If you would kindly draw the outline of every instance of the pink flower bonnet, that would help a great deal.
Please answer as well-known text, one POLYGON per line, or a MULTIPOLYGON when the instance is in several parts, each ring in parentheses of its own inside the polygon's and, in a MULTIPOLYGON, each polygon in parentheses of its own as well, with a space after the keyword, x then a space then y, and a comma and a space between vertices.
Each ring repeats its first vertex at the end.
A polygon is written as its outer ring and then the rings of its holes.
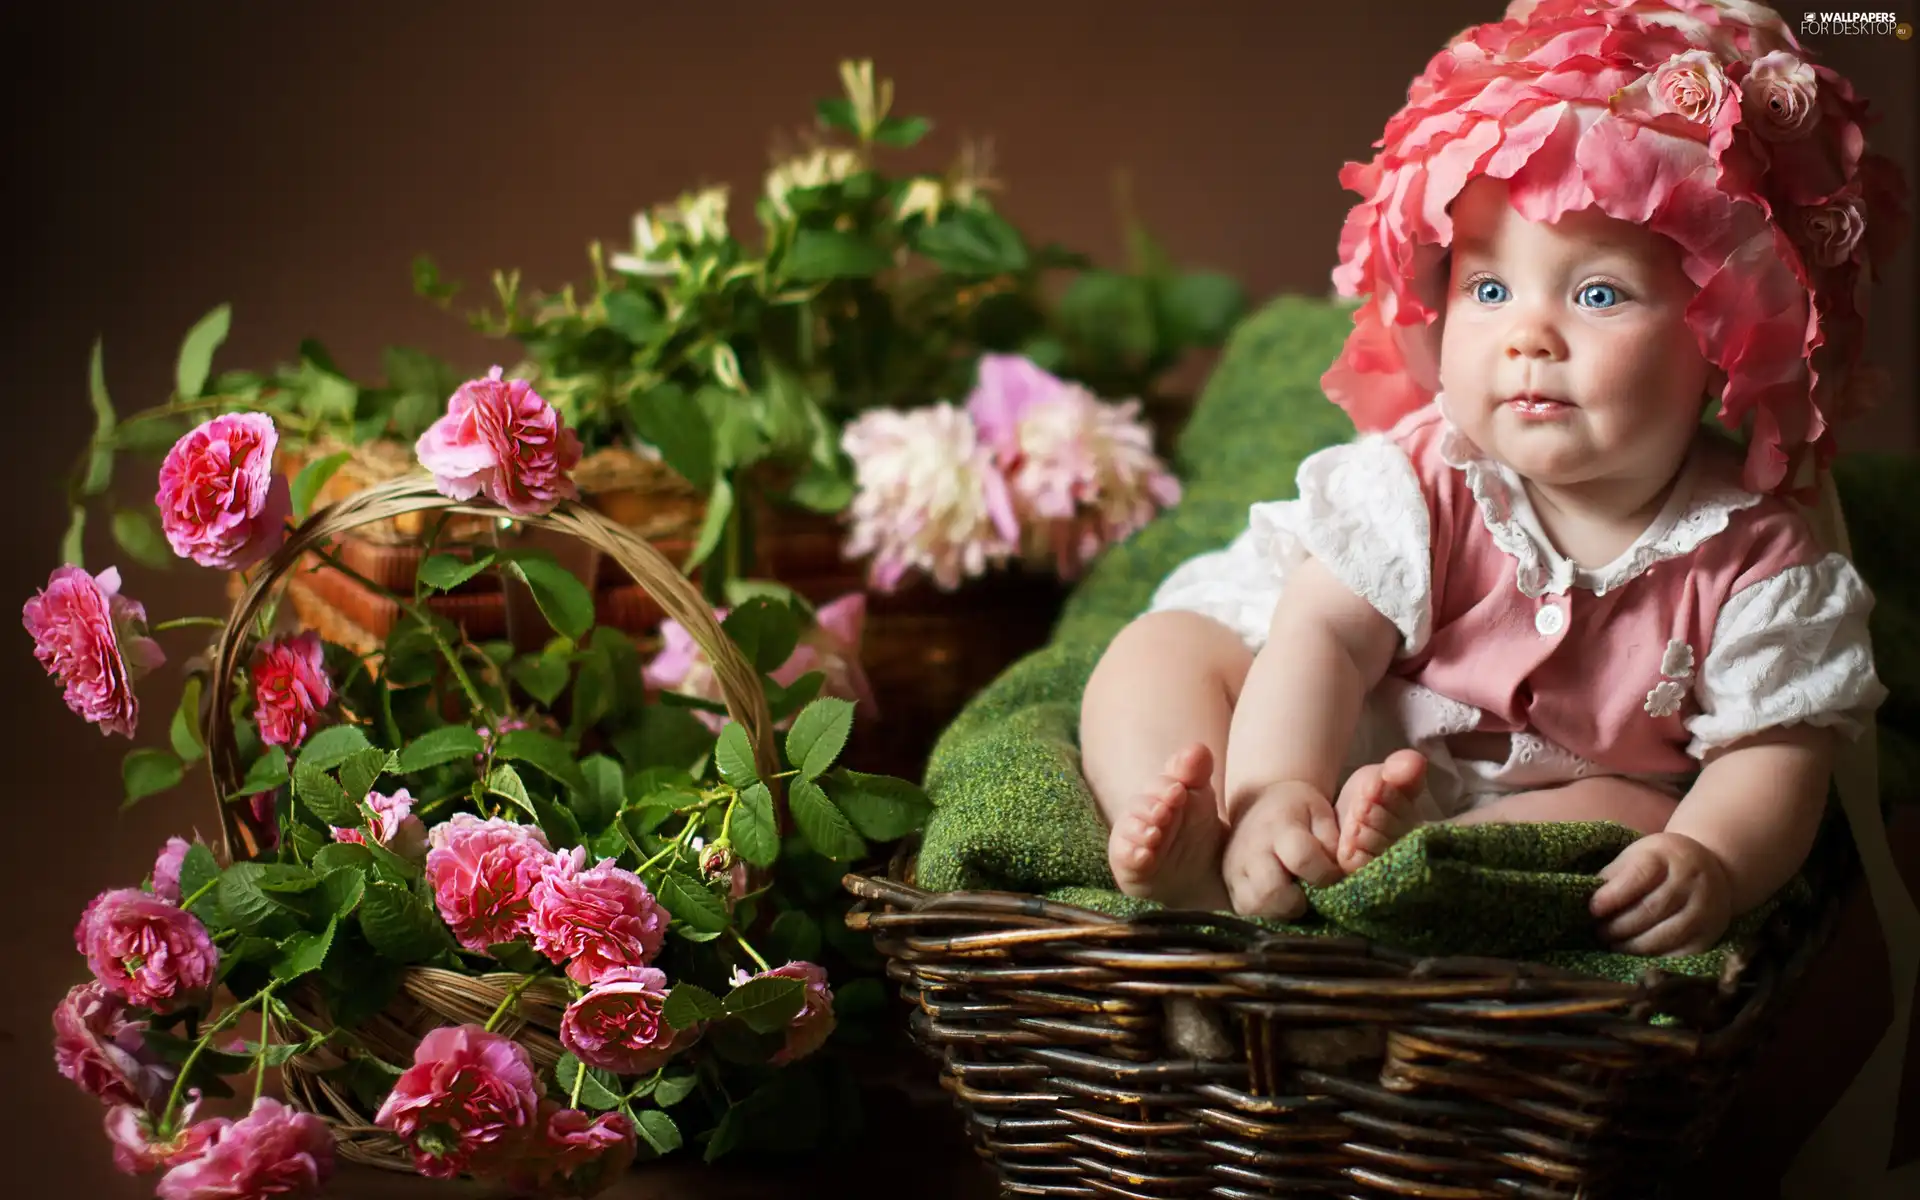
POLYGON ((1867 107, 1843 76, 1812 62, 1775 11, 1746 0, 1512 0, 1504 20, 1467 29, 1432 59, 1383 133, 1372 162, 1346 164, 1340 182, 1363 197, 1345 219, 1333 281, 1342 296, 1364 296, 1344 348, 1320 382, 1362 431, 1384 429, 1430 401, 1438 389, 1438 324, 1452 200, 1478 175, 1506 179, 1515 211, 1538 223, 1590 206, 1663 235, 1680 247, 1683 268, 1699 290, 1686 314, 1707 359, 1726 376, 1717 417, 1747 437, 1746 487, 1767 494, 1804 488, 1835 454, 1834 426, 1866 406, 1870 374, 1859 368, 1867 286, 1906 223, 1905 185, 1893 163, 1864 149, 1867 107))

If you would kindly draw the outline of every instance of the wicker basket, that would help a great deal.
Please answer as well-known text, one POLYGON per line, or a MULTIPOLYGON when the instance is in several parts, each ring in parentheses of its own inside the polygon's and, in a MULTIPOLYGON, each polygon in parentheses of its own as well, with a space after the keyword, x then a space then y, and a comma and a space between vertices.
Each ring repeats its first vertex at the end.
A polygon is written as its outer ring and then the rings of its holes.
POLYGON ((845 885, 860 898, 848 924, 870 932, 913 1011, 913 1039, 940 1062, 941 1082, 965 1113, 971 1137, 1009 1194, 1125 1198, 1322 1196, 1457 1199, 1654 1197, 1715 1129, 1782 993, 1828 936, 1855 862, 1846 836, 1829 834, 1812 866, 1826 904, 1783 912, 1767 925, 1755 950, 1714 980, 1650 970, 1633 985, 1492 958, 1414 956, 1355 937, 1286 936, 1215 914, 1160 913, 1130 921, 1009 892, 928 893, 913 886, 911 859, 897 858, 888 878, 847 876, 845 885))
MULTIPOLYGON (((671 556, 683 556, 692 546, 704 517, 705 499, 664 463, 619 446, 588 454, 572 473, 583 504, 671 556)), ((303 625, 364 654, 381 644, 399 614, 391 599, 313 558, 288 582, 287 598, 303 625)), ((336 554, 341 563, 359 576, 393 592, 411 593, 433 514, 413 510, 375 520, 339 538, 336 554)), ((337 503, 411 472, 417 467, 411 446, 376 439, 353 447, 324 442, 311 447, 308 457, 321 458, 343 450, 350 455, 319 492, 315 505, 337 503)), ((582 546, 576 570, 595 590, 598 622, 635 634, 653 628, 664 614, 649 593, 614 570, 601 568, 597 550, 582 546)), ((485 574, 449 593, 427 597, 426 606, 481 639, 509 636, 515 624, 515 598, 485 574)), ((489 542, 499 535, 495 521, 455 514, 439 532, 438 549, 447 551, 489 542)), ((307 459, 287 456, 280 465, 283 474, 294 475, 307 459)))
MULTIPOLYGON (((490 524, 507 515, 491 505, 453 502, 435 492, 424 474, 397 478, 358 492, 309 518, 279 551, 257 569, 237 599, 215 646, 210 688, 201 715, 227 861, 258 855, 264 835, 237 789, 242 774, 230 716, 236 675, 249 649, 254 617, 272 590, 310 551, 348 530, 413 514, 444 512, 490 524)), ((756 672, 720 628, 697 590, 645 539, 584 505, 564 504, 549 515, 514 520, 577 539, 620 566, 690 633, 711 659, 730 717, 747 731, 760 775, 773 787, 776 809, 786 820, 771 718, 756 672)), ((419 1039, 437 1026, 485 1021, 527 977, 504 972, 475 976, 437 968, 413 967, 404 970, 400 993, 385 1010, 356 1027, 347 1045, 361 1044, 388 1062, 410 1062, 419 1039)), ((411 1172, 411 1158, 397 1137, 373 1125, 372 1112, 321 1075, 345 1062, 336 1049, 325 1048, 287 1062, 282 1072, 290 1101, 330 1119, 341 1156, 352 1162, 411 1172)), ((498 1030, 523 1045, 539 1067, 550 1068, 561 1053, 556 1032, 568 998, 560 981, 540 980, 518 992, 498 1030)), ((296 987, 286 998, 301 1019, 321 1030, 333 1024, 316 989, 296 987)))

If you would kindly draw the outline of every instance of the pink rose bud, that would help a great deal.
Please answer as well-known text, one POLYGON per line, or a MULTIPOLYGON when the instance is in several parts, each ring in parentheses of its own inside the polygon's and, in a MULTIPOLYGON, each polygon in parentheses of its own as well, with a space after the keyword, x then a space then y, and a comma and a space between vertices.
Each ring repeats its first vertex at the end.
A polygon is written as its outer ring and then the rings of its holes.
POLYGON ((507 1175, 508 1185, 521 1192, 584 1198, 596 1195, 617 1183, 633 1162, 637 1149, 635 1129, 622 1113, 608 1112, 593 1116, 546 1100, 541 1107, 541 1136, 537 1143, 507 1175))
POLYGON ((480 494, 518 516, 550 512, 561 500, 576 497, 577 491, 569 473, 581 459, 581 444, 552 407, 523 380, 503 380, 501 367, 494 366, 486 377, 462 384, 450 399, 447 412, 421 435, 415 446, 418 461, 432 473, 437 490, 453 499, 466 500, 480 494))
POLYGON ((200 1103, 197 1091, 175 1116, 175 1136, 165 1141, 156 1141, 153 1114, 135 1106, 122 1104, 109 1109, 104 1120, 105 1131, 113 1147, 116 1167, 126 1174, 139 1175, 164 1167, 182 1165, 203 1156, 232 1122, 224 1118, 213 1118, 195 1123, 192 1118, 200 1103))
POLYGON ((168 839, 156 860, 152 872, 153 894, 163 900, 178 905, 182 898, 180 887, 180 873, 184 859, 192 846, 184 839, 176 836, 168 839))
POLYGON ((699 1038, 698 1026, 675 1031, 661 1015, 668 987, 665 973, 653 968, 631 967, 607 972, 587 993, 572 1003, 563 1014, 559 1036, 562 1045, 587 1065, 625 1075, 650 1073, 666 1063, 676 1053, 699 1038))
POLYGON ((731 981, 737 987, 753 978, 776 977, 800 980, 805 986, 804 1006, 787 1026, 785 1046, 768 1060, 771 1065, 780 1066, 811 1054, 825 1042, 835 1027, 832 992, 824 969, 812 963, 791 961, 778 968, 752 976, 737 969, 731 981))
POLYGON ((702 872, 711 879, 716 879, 729 873, 736 860, 734 852, 730 847, 722 845, 712 845, 702 851, 700 865, 702 872))
POLYGON ((219 1129, 201 1155, 171 1168, 155 1189, 159 1200, 248 1200, 283 1197, 293 1200, 317 1196, 334 1173, 334 1139, 328 1125, 317 1116, 295 1110, 270 1097, 260 1097, 248 1115, 219 1129))
POLYGON ((324 667, 322 644, 317 634, 311 631, 268 641, 257 649, 251 671, 255 697, 254 718, 264 745, 281 746, 291 752, 305 740, 322 711, 332 700, 331 684, 324 667))
POLYGON ((1741 85, 1744 121, 1765 139, 1776 142, 1800 140, 1810 133, 1821 117, 1817 102, 1818 80, 1813 67, 1787 50, 1775 50, 1755 60, 1741 85))
POLYGON ((556 854, 551 867, 533 888, 529 926, 536 947, 554 963, 567 963, 567 976, 586 986, 624 968, 645 966, 661 949, 670 918, 637 875, 605 859, 592 869, 585 869, 586 853, 584 846, 556 854))
MULTIPOLYGON (((365 801, 374 813, 373 828, 374 842, 401 857, 418 862, 427 854, 427 830, 421 819, 411 813, 413 801, 407 789, 401 788, 390 796, 370 791, 365 801)), ((330 827, 335 841, 365 845, 367 838, 359 828, 330 827)))
POLYGON ((200 921, 191 914, 137 888, 104 891, 88 904, 75 930, 75 943, 102 984, 134 1005, 160 1013, 168 1012, 179 1002, 193 1000, 211 986, 220 955, 200 921))
POLYGON ((216 416, 181 438, 168 453, 159 471, 159 490, 156 496, 163 530, 176 554, 204 566, 225 570, 244 570, 270 555, 285 539, 291 506, 288 482, 273 469, 278 436, 272 418, 260 412, 216 416))
POLYGON ((95 576, 70 564, 54 569, 45 587, 23 605, 23 625, 35 641, 35 654, 48 673, 64 684, 64 699, 70 710, 107 732, 132 737, 138 722, 138 702, 132 685, 166 660, 157 643, 146 637, 146 615, 143 605, 119 594, 120 579, 117 569, 110 568, 95 576))
POLYGON ((482 953, 492 944, 515 941, 528 933, 534 887, 553 862, 553 853, 544 833, 539 828, 495 818, 485 820, 462 812, 430 829, 426 869, 439 912, 463 947, 482 953))
POLYGON ((142 1106, 164 1096, 172 1078, 171 1069, 160 1066, 144 1045, 145 1022, 133 1019, 124 1000, 97 981, 72 987, 52 1013, 55 1060, 58 1071, 82 1090, 110 1105, 142 1106))
POLYGON ((391 1130, 410 1144, 417 1173, 433 1178, 453 1178, 463 1173, 486 1174, 509 1169, 534 1147, 544 1086, 525 1050, 507 1038, 472 1024, 434 1029, 420 1042, 412 1065, 400 1076, 375 1118, 376 1126, 391 1130))

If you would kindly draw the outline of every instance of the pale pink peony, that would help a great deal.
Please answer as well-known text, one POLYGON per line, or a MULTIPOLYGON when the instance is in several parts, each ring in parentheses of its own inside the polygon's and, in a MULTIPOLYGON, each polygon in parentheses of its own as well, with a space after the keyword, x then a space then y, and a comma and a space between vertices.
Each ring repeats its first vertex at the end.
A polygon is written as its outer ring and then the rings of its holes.
POLYGON ((529 932, 533 888, 554 862, 550 844, 541 829, 496 818, 484 819, 462 812, 429 830, 426 869, 440 915, 463 947, 483 953, 490 945, 517 940, 529 932))
POLYGON ((248 1115, 219 1129, 201 1155, 173 1166, 159 1182, 156 1193, 160 1200, 265 1200, 269 1197, 307 1198, 318 1195, 334 1173, 334 1139, 328 1125, 317 1116, 296 1110, 268 1096, 257 1099, 248 1115))
POLYGON ((501 367, 494 366, 486 377, 462 383, 450 399, 447 412, 425 431, 416 442, 416 457, 432 473, 437 490, 462 501, 480 494, 518 516, 549 512, 563 499, 576 497, 577 491, 569 473, 581 458, 581 445, 553 408, 523 380, 503 380, 501 367))
POLYGON ((143 1106, 164 1095, 174 1072, 158 1063, 145 1046, 146 1023, 131 1017, 126 1001, 97 981, 72 987, 52 1013, 55 1064, 60 1073, 85 1092, 111 1105, 143 1106))
POLYGON ((593 1197, 618 1182, 635 1159, 637 1150, 636 1133, 630 1121, 620 1112, 607 1112, 591 1117, 578 1109, 566 1108, 551 1100, 541 1103, 540 1135, 506 1176, 509 1186, 523 1192, 572 1197, 593 1197))
POLYGON ((1130 536, 1181 496, 1179 483, 1152 450, 1152 431, 1138 419, 1139 403, 1106 404, 1082 387, 1055 377, 1019 356, 986 355, 979 364, 977 385, 966 407, 1008 481, 1023 532, 1023 552, 1030 561, 1050 560, 1061 578, 1075 579, 1104 547, 1130 536))
POLYGON ((268 556, 284 541, 291 508, 288 482, 274 470, 277 433, 271 417, 262 413, 236 413, 214 417, 179 439, 160 466, 156 499, 163 529, 174 552, 203 566, 224 570, 245 570, 268 556))
MULTIPOLYGON (((407 789, 402 788, 390 795, 369 791, 365 802, 374 814, 372 824, 373 842, 403 858, 418 861, 427 855, 428 837, 426 827, 420 818, 412 814, 413 799, 407 789)), ((331 831, 335 841, 365 845, 368 839, 361 829, 332 826, 331 831)))
POLYGON ((873 557, 869 570, 870 586, 882 592, 893 592, 912 571, 924 572, 949 591, 1016 553, 1019 531, 1006 483, 964 411, 944 402, 908 410, 872 409, 849 424, 842 434, 842 446, 856 470, 856 493, 847 510, 852 529, 842 552, 849 558, 873 557))
POLYGON ((560 1044, 589 1066, 627 1075, 650 1073, 666 1063, 676 1053, 699 1038, 698 1026, 675 1031, 661 1015, 669 983, 664 973, 649 967, 629 967, 605 972, 587 993, 574 1001, 564 1012, 559 1032, 560 1044))
POLYGON ((1755 60, 1741 86, 1741 92, 1745 122, 1762 137, 1775 143, 1805 138, 1819 121, 1820 111, 1817 104, 1818 80, 1813 66, 1790 52, 1775 51, 1755 60))
POLYGON ((178 1002, 194 1000, 211 985, 220 956, 201 922, 192 914, 137 888, 122 888, 103 892, 87 905, 75 930, 75 943, 102 984, 131 1003, 158 1013, 169 1012, 178 1002))
POLYGON ((1799 210, 1799 233, 1816 265, 1828 268, 1840 266, 1853 258, 1865 233, 1866 217, 1864 207, 1858 197, 1843 194, 1835 197, 1828 203, 1799 210))
POLYGON ((180 887, 180 873, 184 859, 192 846, 184 839, 176 836, 168 839, 156 859, 152 872, 152 891, 155 896, 172 904, 179 904, 182 898, 180 887))
POLYGON ((553 856, 551 866, 533 887, 529 925, 535 947, 555 963, 566 963, 566 974, 578 983, 589 986, 623 968, 644 966, 661 950, 671 915, 658 904, 639 876, 603 858, 594 868, 585 868, 586 848, 576 847, 553 856))
POLYGON ((138 720, 138 700, 133 691, 134 682, 166 661, 157 643, 146 636, 146 614, 142 604, 119 594, 120 579, 116 567, 94 576, 77 566, 64 565, 53 570, 46 586, 23 605, 23 624, 35 641, 35 654, 48 673, 63 682, 65 702, 72 711, 110 733, 132 737, 138 720))
MULTIPOLYGON (((854 701, 861 715, 869 719, 878 716, 878 705, 860 659, 867 605, 866 593, 854 591, 818 607, 813 623, 801 634, 791 655, 768 676, 786 688, 810 672, 821 671, 823 678, 820 694, 854 701)), ((678 622, 668 617, 660 624, 661 648, 642 669, 646 687, 718 701, 723 697, 711 662, 690 633, 678 622)), ((695 717, 717 734, 727 719, 718 713, 695 710, 695 717)), ((726 620, 728 608, 715 609, 716 620, 726 620)), ((775 726, 782 729, 791 723, 791 715, 775 726)))
POLYGON ((790 961, 781 967, 751 975, 737 968, 731 981, 736 988, 754 978, 776 977, 800 980, 806 989, 803 1007, 786 1028, 786 1045, 767 1060, 774 1066, 783 1065, 807 1056, 822 1046, 835 1027, 832 992, 824 969, 810 962, 790 961))
POLYGON ((416 1172, 432 1178, 453 1178, 463 1173, 486 1174, 507 1170, 534 1148, 529 1142, 541 1134, 538 1118, 545 1088, 525 1050, 506 1037, 469 1024, 435 1029, 420 1042, 411 1065, 399 1078, 375 1117, 375 1124, 396 1133, 410 1145, 416 1172))
POLYGON ((105 1131, 112 1145, 116 1167, 124 1173, 137 1176, 163 1167, 178 1166, 203 1156, 231 1123, 227 1118, 212 1118, 195 1123, 193 1117, 200 1103, 197 1092, 194 1099, 183 1105, 173 1121, 177 1133, 167 1141, 155 1141, 154 1116, 144 1109, 127 1104, 121 1104, 109 1109, 104 1118, 105 1131))
MULTIPOLYGON (((1505 180, 1512 208, 1527 221, 1546 223, 1591 208, 1670 239, 1697 291, 1685 315, 1701 351, 1722 377, 1718 418, 1748 441, 1743 486, 1755 492, 1798 495, 1838 449, 1834 424, 1852 410, 1865 318, 1856 297, 1869 265, 1856 260, 1816 277, 1795 243, 1794 206, 1816 206, 1857 185, 1871 231, 1905 220, 1892 164, 1864 149, 1869 110, 1837 72, 1801 62, 1798 44, 1777 14, 1763 6, 1686 0, 1525 0, 1510 7, 1507 20, 1465 29, 1428 63, 1378 141, 1372 161, 1347 163, 1340 182, 1361 197, 1344 222, 1334 283, 1342 295, 1361 298, 1346 345, 1320 383, 1363 432, 1386 429, 1432 400, 1438 389, 1438 334, 1448 291, 1444 274, 1453 229, 1448 207, 1477 176, 1505 180)), ((1870 263, 1884 263, 1893 239, 1868 233, 1870 263)))
POLYGON ((322 711, 332 701, 332 687, 324 666, 322 643, 316 633, 311 631, 267 641, 257 649, 251 669, 255 698, 254 718, 263 744, 293 750, 304 742, 322 711))

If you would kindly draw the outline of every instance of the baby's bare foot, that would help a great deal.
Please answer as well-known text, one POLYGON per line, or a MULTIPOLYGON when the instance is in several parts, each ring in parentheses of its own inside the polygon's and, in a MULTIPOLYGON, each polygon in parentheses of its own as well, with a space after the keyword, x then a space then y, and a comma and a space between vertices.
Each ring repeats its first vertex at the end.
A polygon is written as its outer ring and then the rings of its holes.
POLYGON ((1220 874, 1222 830, 1211 780, 1213 765, 1211 750, 1197 743, 1174 754, 1162 774, 1114 824, 1109 841, 1109 864, 1122 893, 1153 899, 1175 908, 1224 909, 1228 903, 1220 874))
POLYGON ((1336 806, 1340 833, 1336 857, 1342 869, 1350 874, 1374 860, 1402 836, 1420 824, 1414 809, 1428 765, 1423 755, 1411 750, 1398 750, 1382 763, 1363 766, 1348 778, 1336 806))

